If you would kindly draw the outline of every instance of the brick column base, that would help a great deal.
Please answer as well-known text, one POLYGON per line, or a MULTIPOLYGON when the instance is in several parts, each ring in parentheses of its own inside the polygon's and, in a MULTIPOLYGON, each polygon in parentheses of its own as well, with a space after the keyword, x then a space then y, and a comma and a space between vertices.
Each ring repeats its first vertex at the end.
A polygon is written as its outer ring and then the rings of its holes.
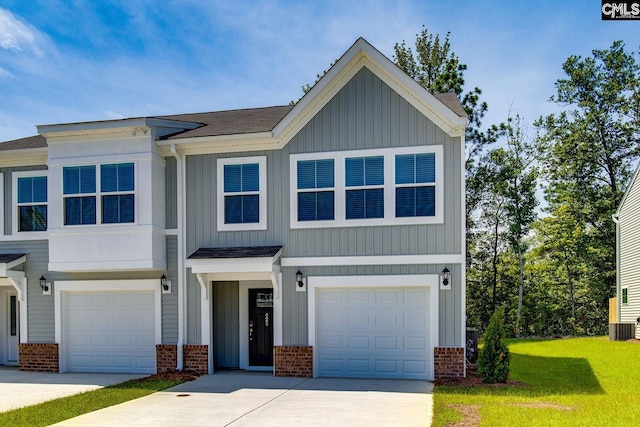
POLYGON ((23 371, 48 372, 59 372, 59 359, 58 344, 32 343, 19 343, 19 369, 23 371))
POLYGON ((170 372, 175 372, 177 363, 177 345, 171 344, 157 344, 156 347, 156 371, 158 374, 170 372))
POLYGON ((310 378, 313 376, 313 347, 309 346, 278 346, 274 348, 274 376, 310 378))
POLYGON ((208 374, 208 345, 183 345, 183 366, 185 371, 190 371, 200 375, 208 374))
POLYGON ((444 378, 463 378, 465 375, 465 369, 464 348, 434 347, 434 373, 435 379, 444 378))

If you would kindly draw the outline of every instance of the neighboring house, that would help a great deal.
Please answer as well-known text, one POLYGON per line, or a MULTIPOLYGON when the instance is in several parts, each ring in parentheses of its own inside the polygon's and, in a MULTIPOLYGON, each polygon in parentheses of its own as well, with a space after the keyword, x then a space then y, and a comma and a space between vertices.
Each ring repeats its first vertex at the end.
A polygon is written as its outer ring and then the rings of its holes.
POLYGON ((617 211, 613 217, 616 226, 617 282, 616 305, 614 325, 610 326, 610 337, 614 339, 625 340, 633 337, 635 329, 635 337, 640 339, 640 329, 635 327, 640 321, 640 248, 639 244, 640 240, 640 165, 636 170, 628 186, 617 211))
POLYGON ((275 375, 429 379, 465 375, 465 232, 464 135, 466 116, 454 94, 430 94, 363 39, 359 39, 296 105, 217 112, 38 126, 38 136, 0 143, 0 363, 17 364, 24 370, 149 373, 185 369, 206 373, 225 368, 273 371, 275 375))

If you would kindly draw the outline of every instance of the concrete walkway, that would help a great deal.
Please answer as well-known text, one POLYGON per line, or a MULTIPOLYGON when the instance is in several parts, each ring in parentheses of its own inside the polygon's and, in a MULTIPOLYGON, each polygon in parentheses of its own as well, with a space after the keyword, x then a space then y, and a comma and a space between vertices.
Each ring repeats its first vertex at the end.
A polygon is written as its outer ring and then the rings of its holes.
POLYGON ((327 379, 302 379, 274 377, 270 374, 238 373, 230 372, 201 377, 196 380, 155 394, 61 422, 55 426, 254 426, 286 426, 293 425, 316 426, 430 426, 432 416, 432 384, 425 381, 327 379))
POLYGON ((97 389, 106 386, 126 381, 133 378, 138 378, 145 375, 127 374, 101 374, 67 373, 62 374, 19 371, 17 367, 3 367, 0 370, 0 412, 36 404, 55 399, 97 389))

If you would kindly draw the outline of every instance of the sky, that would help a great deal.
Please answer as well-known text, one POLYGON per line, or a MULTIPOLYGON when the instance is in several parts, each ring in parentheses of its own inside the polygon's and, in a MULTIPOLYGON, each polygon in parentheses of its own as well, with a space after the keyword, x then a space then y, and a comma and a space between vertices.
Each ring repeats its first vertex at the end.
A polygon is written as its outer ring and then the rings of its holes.
POLYGON ((601 21, 601 1, 587 0, 488 1, 476 0, 363 0, 283 1, 164 0, 84 1, 0 0, 0 142, 35 135, 37 125, 284 105, 302 96, 301 86, 313 82, 361 36, 391 59, 395 43, 405 40, 411 47, 424 24, 431 34, 450 35, 451 48, 468 67, 465 88, 480 87, 490 108, 483 124, 498 123, 517 113, 531 124, 539 117, 566 109, 549 101, 556 80, 563 77, 562 64, 570 55, 590 56, 593 49, 608 49, 615 40, 622 40, 640 63, 640 20, 601 21))

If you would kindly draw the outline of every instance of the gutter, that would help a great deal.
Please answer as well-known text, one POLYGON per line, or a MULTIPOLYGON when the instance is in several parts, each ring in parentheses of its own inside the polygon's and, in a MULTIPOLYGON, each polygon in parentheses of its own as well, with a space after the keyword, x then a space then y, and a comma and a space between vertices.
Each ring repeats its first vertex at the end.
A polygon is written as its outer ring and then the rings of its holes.
POLYGON ((185 288, 186 284, 185 263, 185 241, 186 237, 184 227, 185 210, 184 197, 186 187, 184 157, 178 153, 175 144, 170 144, 170 151, 176 160, 177 168, 177 202, 177 225, 178 279, 178 329, 177 358, 176 371, 183 371, 183 348, 186 335, 186 309, 185 305, 186 301, 185 288))
POLYGON ((619 217, 617 213, 612 215, 612 219, 616 226, 616 248, 615 246, 616 254, 616 322, 621 324, 621 301, 620 294, 621 296, 620 287, 620 234, 619 217))

